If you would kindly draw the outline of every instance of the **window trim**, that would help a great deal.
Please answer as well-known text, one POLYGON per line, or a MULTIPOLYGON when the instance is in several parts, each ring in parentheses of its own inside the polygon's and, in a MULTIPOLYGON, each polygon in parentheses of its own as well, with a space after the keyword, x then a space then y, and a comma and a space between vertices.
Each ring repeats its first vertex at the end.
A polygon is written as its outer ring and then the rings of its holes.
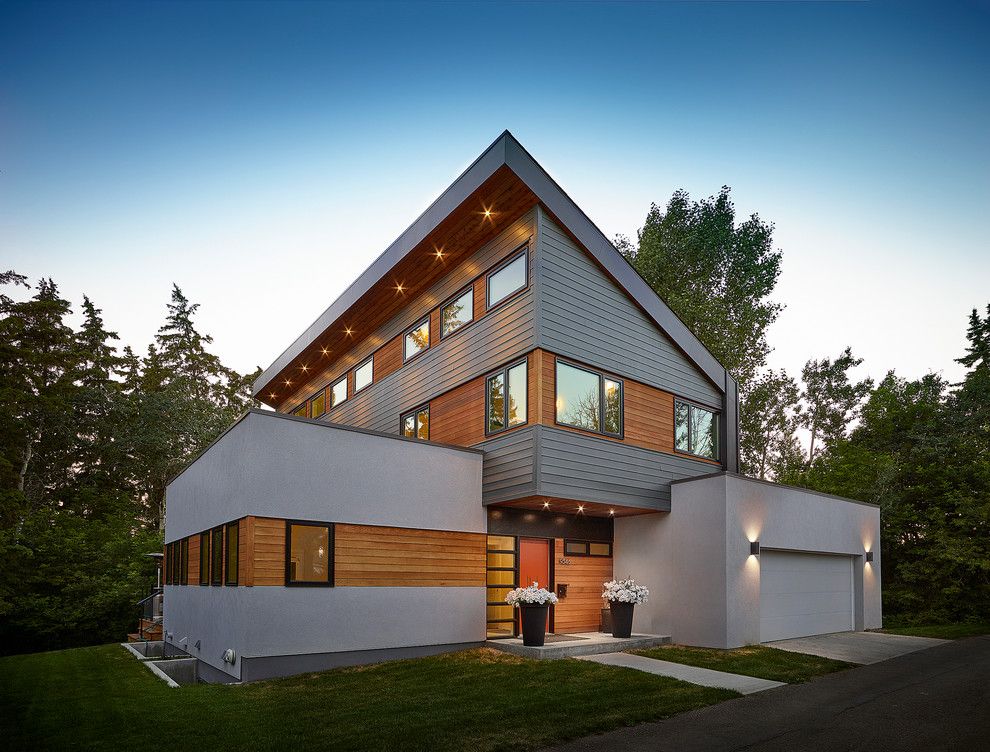
POLYGON ((721 463, 721 412, 708 406, 693 401, 688 399, 674 396, 674 440, 673 444, 675 452, 681 455, 699 459, 710 462, 721 463), (691 426, 691 414, 694 409, 700 409, 712 414, 715 424, 715 432, 716 436, 714 457, 699 454, 693 451, 694 444, 691 426), (688 450, 680 449, 676 447, 676 434, 677 428, 676 415, 678 402, 688 407, 688 450))
POLYGON ((614 550, 612 541, 604 541, 594 540, 565 538, 563 542, 563 553, 565 557, 571 556, 593 558, 613 558, 614 550), (591 553, 591 544, 606 545, 609 547, 609 554, 595 554, 591 553), (586 553, 578 553, 568 552, 567 546, 572 543, 584 544, 586 547, 586 553))
POLYGON ((347 382, 348 376, 346 372, 338 378, 332 381, 326 388, 328 396, 328 403, 329 405, 325 414, 329 412, 349 399, 347 382), (334 387, 340 384, 342 382, 344 382, 344 397, 338 402, 331 404, 334 387))
POLYGON ((284 577, 286 587, 335 587, 335 534, 334 523, 308 520, 301 520, 285 519, 285 544, 284 577), (301 526, 324 527, 328 528, 328 581, 324 582, 305 581, 291 580, 291 530, 293 525, 301 526))
POLYGON ((211 542, 210 531, 204 531, 199 534, 200 538, 200 561, 199 586, 210 586, 210 565, 212 561, 210 547, 211 549, 211 542), (203 557, 206 556, 206 562, 207 566, 203 567, 203 557))
POLYGON ((374 383, 374 356, 373 354, 361 362, 353 369, 354 377, 354 388, 353 395, 356 395, 366 389, 371 387, 374 383), (365 385, 359 388, 357 385, 357 373, 360 370, 371 362, 372 371, 371 380, 365 385))
POLYGON ((223 581, 224 586, 238 586, 239 582, 240 568, 239 564, 240 544, 239 525, 240 519, 225 523, 223 532, 224 542, 223 558, 224 560, 223 568, 224 572, 223 581), (229 563, 230 549, 229 530, 232 528, 237 530, 237 553, 236 575, 233 581, 230 580, 229 563))
POLYGON ((309 400, 305 400, 295 408, 289 412, 294 417, 300 417, 309 418, 309 400), (304 412, 303 416, 298 414, 298 413, 301 408, 304 412))
POLYGON ((307 401, 307 417, 314 418, 320 418, 328 412, 327 403, 327 396, 328 390, 326 386, 321 389, 316 391, 307 401), (313 401, 318 398, 322 393, 324 397, 324 411, 318 415, 314 415, 312 409, 313 401))
POLYGON ((179 543, 180 549, 180 585, 189 585, 189 537, 183 537, 179 543))
POLYGON ((474 310, 474 290, 475 284, 473 280, 463 287, 454 294, 446 299, 439 307, 439 340, 442 341, 447 338, 452 337, 472 324, 476 321, 474 310), (456 301, 469 291, 472 297, 471 304, 471 315, 469 320, 465 322, 460 326, 448 333, 444 334, 444 318, 443 313, 444 309, 456 301))
POLYGON ((524 427, 529 424, 529 356, 524 356, 495 371, 491 372, 485 376, 485 410, 484 419, 486 436, 497 435, 513 429, 524 427), (512 369, 524 363, 526 364, 527 404, 524 412, 525 420, 512 426, 508 425, 508 398, 509 383, 508 372, 512 369), (503 405, 503 427, 498 429, 490 430, 489 418, 490 414, 490 396, 489 381, 499 375, 503 375, 504 387, 506 394, 506 399, 503 405))
POLYGON ((210 529, 211 542, 210 577, 210 586, 222 586, 224 577, 223 575, 224 565, 224 548, 223 544, 224 536, 223 525, 219 525, 210 529), (220 557, 218 571, 214 571, 214 564, 216 563, 215 554, 216 548, 213 544, 214 538, 219 531, 220 543, 220 557))
POLYGON ((494 267, 485 273, 485 309, 486 313, 514 298, 529 287, 529 240, 494 267), (491 303, 490 282, 491 277, 518 260, 521 256, 525 258, 524 282, 521 286, 505 295, 501 300, 491 303))
POLYGON ((619 440, 624 440, 624 410, 625 380, 607 372, 555 356, 554 363, 554 421, 555 425, 592 434, 599 435, 619 440), (557 409, 557 399, 559 386, 558 371, 558 364, 562 364, 597 376, 599 381, 599 421, 600 429, 596 430, 563 422, 559 419, 557 409), (605 379, 619 384, 620 398, 619 431, 614 433, 604 430, 605 420, 605 379))
POLYGON ((414 409, 405 412, 400 415, 399 424, 399 435, 405 438, 409 438, 420 441, 430 441, 429 433, 430 429, 429 416, 431 403, 427 402, 414 409), (418 424, 419 414, 425 411, 428 417, 427 430, 427 437, 421 440, 418 435, 418 424), (410 416, 415 416, 416 423, 415 430, 417 435, 409 437, 404 434, 404 420, 410 416))
POLYGON ((432 345, 431 328, 431 315, 429 311, 425 317, 421 318, 412 326, 403 332, 402 339, 403 365, 422 355, 431 349, 432 345), (427 332, 427 345, 412 355, 407 355, 407 339, 410 334, 426 324, 427 332))

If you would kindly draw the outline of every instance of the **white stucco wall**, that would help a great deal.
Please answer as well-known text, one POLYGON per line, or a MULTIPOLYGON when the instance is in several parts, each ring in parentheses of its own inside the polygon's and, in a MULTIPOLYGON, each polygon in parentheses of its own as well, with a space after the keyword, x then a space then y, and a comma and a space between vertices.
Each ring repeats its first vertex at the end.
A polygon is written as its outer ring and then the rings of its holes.
POLYGON ((676 643, 715 647, 735 647, 759 642, 760 616, 760 559, 750 555, 750 541, 759 540, 762 548, 853 555, 855 603, 854 618, 857 630, 882 626, 880 591, 879 509, 873 506, 726 473, 673 484, 671 513, 615 519, 615 576, 632 576, 651 587, 650 603, 637 607, 634 626, 637 631, 670 634, 676 643), (874 551, 874 563, 865 563, 864 552, 874 551))

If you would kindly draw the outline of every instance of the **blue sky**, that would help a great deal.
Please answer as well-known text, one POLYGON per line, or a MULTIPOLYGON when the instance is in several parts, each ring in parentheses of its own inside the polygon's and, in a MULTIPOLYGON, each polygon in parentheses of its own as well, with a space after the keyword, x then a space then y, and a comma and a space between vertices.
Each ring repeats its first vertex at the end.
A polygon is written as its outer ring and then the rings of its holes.
POLYGON ((987 4, 781 3, 650 4, 368 4, 0 4, 0 265, 35 277, 52 275, 74 301, 89 293, 124 340, 142 351, 162 321, 172 281, 202 305, 201 327, 215 336, 215 351, 241 371, 269 364, 503 129, 509 128, 608 235, 636 233, 652 200, 661 204, 679 187, 700 198, 730 184, 740 217, 756 212, 775 223, 785 268, 775 297, 788 307, 770 333, 773 364, 796 372, 807 358, 836 354, 848 343, 866 360, 863 371, 879 378, 889 368, 914 378, 932 369, 956 379, 968 310, 990 303, 990 248, 984 223, 990 204, 990 11, 987 4))

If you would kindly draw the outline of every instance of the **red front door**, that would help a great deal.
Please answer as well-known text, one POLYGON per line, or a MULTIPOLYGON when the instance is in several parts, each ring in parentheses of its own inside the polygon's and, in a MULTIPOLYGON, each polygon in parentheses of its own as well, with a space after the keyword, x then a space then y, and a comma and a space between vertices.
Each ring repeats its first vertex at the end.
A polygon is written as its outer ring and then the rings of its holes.
POLYGON ((545 539, 537 539, 519 538, 519 587, 529 587, 535 582, 542 588, 550 589, 550 541, 545 539))

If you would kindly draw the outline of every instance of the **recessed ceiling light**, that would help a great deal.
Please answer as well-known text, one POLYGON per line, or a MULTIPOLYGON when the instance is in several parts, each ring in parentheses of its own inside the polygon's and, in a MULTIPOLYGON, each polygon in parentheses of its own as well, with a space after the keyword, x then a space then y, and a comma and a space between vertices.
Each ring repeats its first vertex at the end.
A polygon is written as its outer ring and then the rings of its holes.
POLYGON ((353 332, 352 328, 346 327, 344 331, 347 336, 351 336, 353 332))
POLYGON ((270 397, 272 400, 276 399, 276 396, 278 396, 274 393, 270 393, 270 397))
POLYGON ((329 353, 329 349, 325 347, 324 347, 321 349, 322 355, 327 356, 329 353))
POLYGON ((285 380, 285 385, 290 386, 292 382, 289 380, 285 380))
POLYGON ((396 291, 401 294, 403 292, 404 288, 402 284, 397 284, 396 287, 396 291))
POLYGON ((579 513, 583 513, 584 509, 584 507, 583 505, 579 505, 577 509, 579 513))
POLYGON ((548 501, 544 501, 543 504, 543 508, 546 509, 550 507, 550 503, 548 501))
POLYGON ((308 367, 309 366, 303 365, 302 364, 301 369, 303 372, 307 372, 309 370, 308 367))

